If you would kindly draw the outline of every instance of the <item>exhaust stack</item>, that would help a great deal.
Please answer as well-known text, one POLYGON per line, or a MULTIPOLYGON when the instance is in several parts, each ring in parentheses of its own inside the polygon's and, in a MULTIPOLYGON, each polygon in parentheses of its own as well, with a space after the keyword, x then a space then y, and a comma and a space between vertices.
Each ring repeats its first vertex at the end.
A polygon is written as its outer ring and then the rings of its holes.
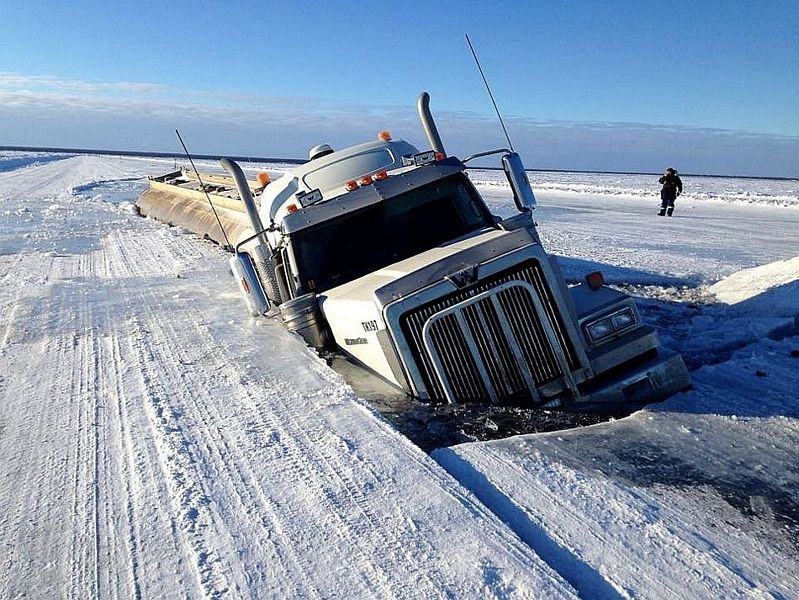
POLYGON ((425 91, 420 94, 417 105, 419 116, 431 146, 436 152, 446 155, 443 144, 429 107, 430 99, 430 94, 425 91))
MULTIPOLYGON (((263 232, 264 230, 259 214, 250 190, 249 185, 241 168, 237 163, 227 158, 222 158, 220 162, 223 167, 233 178, 235 182, 239 196, 245 207, 253 227, 255 233, 263 232)), ((259 241, 268 246, 268 242, 264 233, 260 233, 258 236, 259 241)))
POLYGON ((251 239, 257 238, 257 242, 252 250, 253 264, 250 264, 250 257, 240 252, 239 248, 245 242, 241 242, 235 247, 236 256, 230 259, 231 267, 239 280, 240 288, 252 314, 266 314, 273 304, 279 306, 282 300, 269 245, 260 216, 245 176, 240 166, 231 159, 223 158, 220 162, 223 167, 234 179, 239 196, 246 209, 255 233, 251 239))

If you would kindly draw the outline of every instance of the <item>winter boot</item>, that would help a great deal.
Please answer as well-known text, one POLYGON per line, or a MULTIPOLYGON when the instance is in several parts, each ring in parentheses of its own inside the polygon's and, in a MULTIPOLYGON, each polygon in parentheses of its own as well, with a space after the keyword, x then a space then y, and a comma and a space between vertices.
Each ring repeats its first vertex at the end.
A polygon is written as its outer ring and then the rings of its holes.
POLYGON ((666 215, 666 209, 662 207, 658 214, 658 216, 662 216, 661 217, 666 215))
POLYGON ((673 215, 674 207, 669 207, 667 211, 667 215, 670 217, 673 215))

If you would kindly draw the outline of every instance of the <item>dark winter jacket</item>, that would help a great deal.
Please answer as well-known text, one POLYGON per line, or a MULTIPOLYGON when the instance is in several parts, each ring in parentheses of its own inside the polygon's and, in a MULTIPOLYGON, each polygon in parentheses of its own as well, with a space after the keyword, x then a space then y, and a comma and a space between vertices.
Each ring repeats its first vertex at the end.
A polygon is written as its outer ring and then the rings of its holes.
POLYGON ((672 173, 668 173, 665 175, 660 177, 659 181, 663 186, 661 190, 661 199, 666 200, 673 200, 677 197, 678 193, 681 194, 683 187, 682 182, 678 174, 676 172, 672 173))

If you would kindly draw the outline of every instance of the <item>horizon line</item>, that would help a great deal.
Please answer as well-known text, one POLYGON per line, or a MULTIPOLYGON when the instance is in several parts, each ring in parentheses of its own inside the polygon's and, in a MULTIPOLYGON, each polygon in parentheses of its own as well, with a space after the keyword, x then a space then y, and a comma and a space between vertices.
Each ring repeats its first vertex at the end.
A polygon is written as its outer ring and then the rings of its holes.
MULTIPOLYGON (((163 158, 185 158, 184 154, 173 152, 70 148, 26 146, 10 146, 0 145, 0 151, 23 151, 46 152, 68 154, 92 154, 118 156, 129 156, 163 158)), ((275 162, 293 164, 305 164, 308 159, 234 155, 200 154, 192 154, 192 158, 207 160, 217 160, 225 157, 242 162, 275 162)), ((634 175, 660 175, 660 173, 640 171, 595 170, 552 168, 524 168, 530 172, 544 172, 567 173, 634 175)), ((790 181, 799 181, 798 177, 716 174, 696 173, 679 173, 683 176, 692 177, 727 178, 790 181)), ((501 167, 465 167, 471 170, 502 170, 501 167)))

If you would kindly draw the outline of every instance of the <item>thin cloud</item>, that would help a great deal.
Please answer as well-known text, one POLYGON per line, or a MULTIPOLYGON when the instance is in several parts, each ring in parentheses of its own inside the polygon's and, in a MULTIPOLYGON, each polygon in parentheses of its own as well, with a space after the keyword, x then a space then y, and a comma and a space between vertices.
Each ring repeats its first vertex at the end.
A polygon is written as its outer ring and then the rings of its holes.
POLYGON ((58 78, 50 76, 26 75, 8 72, 0 72, 0 88, 15 90, 35 89, 65 92, 69 91, 85 93, 118 92, 124 92, 142 94, 162 93, 169 90, 168 86, 152 83, 122 82, 90 82, 79 80, 58 78))
MULTIPOLYGON (((133 82, 94 82, 7 73, 0 73, 0 119, 6 144, 148 150, 168 149, 172 130, 178 124, 194 132, 204 151, 291 157, 303 156, 307 147, 326 141, 339 147, 371 138, 378 131, 388 127, 396 135, 425 145, 413 104, 335 104, 324 99, 304 97, 279 97, 241 92, 182 89, 160 84, 133 82)), ((752 132, 642 123, 545 121, 510 115, 506 119, 515 144, 530 167, 605 170, 660 170, 664 164, 678 164, 683 171, 734 174, 796 176, 799 137, 752 132)), ((493 116, 458 110, 436 110, 436 116, 448 150, 460 156, 506 144, 493 116)))

